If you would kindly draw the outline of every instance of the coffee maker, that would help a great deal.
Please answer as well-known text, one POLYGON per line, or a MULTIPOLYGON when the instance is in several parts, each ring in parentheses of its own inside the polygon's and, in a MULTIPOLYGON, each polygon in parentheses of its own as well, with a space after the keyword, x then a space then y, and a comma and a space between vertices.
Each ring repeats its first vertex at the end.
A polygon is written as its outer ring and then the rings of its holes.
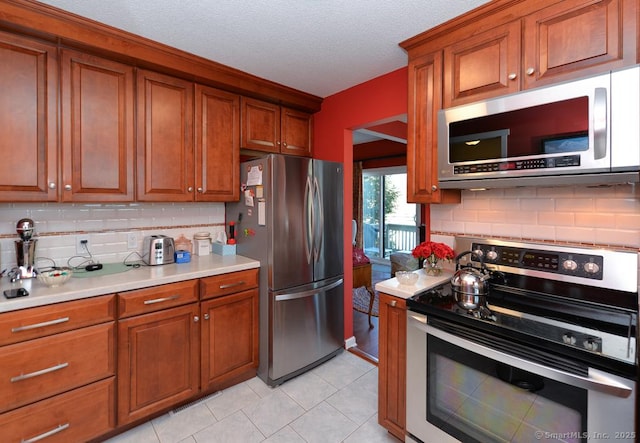
POLYGON ((17 222, 16 229, 20 239, 15 241, 17 266, 12 269, 9 273, 9 278, 13 281, 35 277, 37 272, 34 266, 35 255, 35 251, 37 240, 33 238, 34 232, 34 221, 25 217, 17 222))

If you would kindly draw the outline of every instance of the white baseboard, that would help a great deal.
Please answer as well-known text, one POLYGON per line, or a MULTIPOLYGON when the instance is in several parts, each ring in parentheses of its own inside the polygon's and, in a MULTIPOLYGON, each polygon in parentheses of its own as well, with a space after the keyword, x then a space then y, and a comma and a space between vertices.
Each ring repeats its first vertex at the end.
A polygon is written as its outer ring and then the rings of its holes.
POLYGON ((349 349, 353 347, 357 346, 356 340, 354 336, 352 336, 345 340, 345 349, 349 349))

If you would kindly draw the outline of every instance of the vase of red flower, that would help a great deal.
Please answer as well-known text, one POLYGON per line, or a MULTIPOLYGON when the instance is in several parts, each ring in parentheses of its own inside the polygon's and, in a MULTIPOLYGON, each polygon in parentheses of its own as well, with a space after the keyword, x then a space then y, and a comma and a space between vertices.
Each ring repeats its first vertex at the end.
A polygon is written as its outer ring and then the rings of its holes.
POLYGON ((436 276, 442 274, 442 267, 439 262, 442 260, 446 260, 451 261, 455 256, 454 250, 444 243, 426 241, 421 243, 412 250, 412 255, 420 260, 424 260, 423 267, 427 275, 436 276))

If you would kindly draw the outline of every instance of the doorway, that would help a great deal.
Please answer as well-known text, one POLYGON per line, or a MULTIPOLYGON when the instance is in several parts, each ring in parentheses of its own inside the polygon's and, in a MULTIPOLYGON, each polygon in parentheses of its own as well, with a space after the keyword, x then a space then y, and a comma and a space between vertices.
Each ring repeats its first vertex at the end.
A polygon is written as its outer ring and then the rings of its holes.
POLYGON ((407 187, 407 180, 406 167, 388 168, 363 170, 363 199, 362 210, 363 232, 363 245, 365 253, 374 263, 389 264, 389 256, 395 252, 409 252, 417 245, 420 212, 417 204, 407 203, 406 191, 407 187))

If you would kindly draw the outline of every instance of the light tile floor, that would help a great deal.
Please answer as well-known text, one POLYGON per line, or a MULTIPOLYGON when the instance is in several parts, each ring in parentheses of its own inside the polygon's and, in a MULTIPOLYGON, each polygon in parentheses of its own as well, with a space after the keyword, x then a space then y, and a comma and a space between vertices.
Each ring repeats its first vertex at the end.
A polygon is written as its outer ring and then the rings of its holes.
POLYGON ((377 390, 378 370, 376 366, 346 351, 321 365, 274 388, 269 387, 257 377, 227 389, 187 408, 161 416, 108 440, 109 443, 241 443, 262 442, 285 443, 340 443, 399 443, 377 423, 377 390))

